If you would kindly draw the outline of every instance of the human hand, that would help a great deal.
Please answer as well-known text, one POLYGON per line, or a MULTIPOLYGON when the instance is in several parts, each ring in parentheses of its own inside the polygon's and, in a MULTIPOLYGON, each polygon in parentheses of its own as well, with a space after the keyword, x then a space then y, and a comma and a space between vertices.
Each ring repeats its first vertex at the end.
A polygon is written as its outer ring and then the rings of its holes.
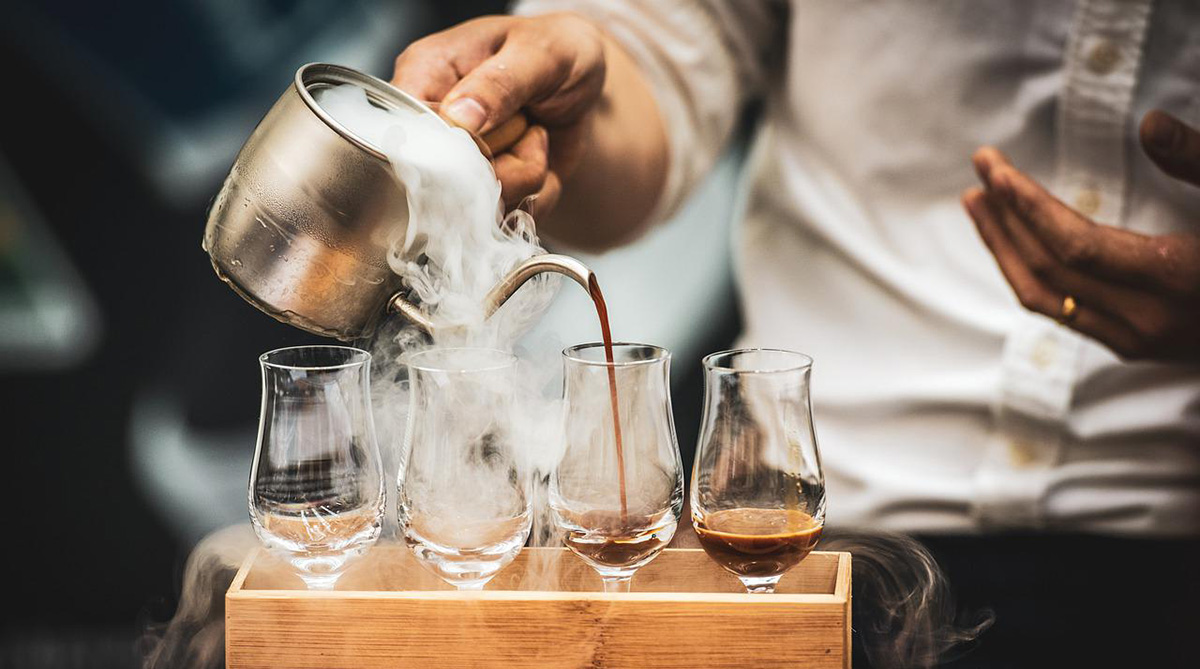
POLYGON ((416 41, 397 57, 392 83, 419 99, 440 102, 442 113, 455 123, 482 136, 499 127, 521 110, 530 118, 530 125, 511 147, 493 159, 506 207, 513 208, 532 195, 529 207, 534 216, 551 210, 559 198, 562 183, 578 165, 588 135, 588 116, 600 100, 605 78, 605 50, 600 31, 588 21, 571 14, 552 14, 531 18, 500 16, 475 19, 416 41))
MULTIPOLYGON (((1200 234, 1145 235, 1097 223, 1059 201, 1031 178, 1017 169, 996 148, 984 147, 975 152, 972 160, 984 188, 973 187, 962 193, 963 204, 1023 307, 1056 319, 1102 343, 1124 358, 1200 362, 1200 234)), ((1140 141, 1146 154, 1168 175, 1200 187, 1200 132, 1157 109, 1145 115, 1140 128, 1140 141)))

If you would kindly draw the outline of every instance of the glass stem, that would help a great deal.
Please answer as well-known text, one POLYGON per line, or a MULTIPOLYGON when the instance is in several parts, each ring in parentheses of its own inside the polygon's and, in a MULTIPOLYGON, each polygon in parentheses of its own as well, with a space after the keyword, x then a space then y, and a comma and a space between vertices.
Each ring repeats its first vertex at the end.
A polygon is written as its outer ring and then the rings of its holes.
POLYGON ((757 594, 770 594, 774 593, 776 585, 782 576, 778 575, 777 576, 761 577, 738 577, 746 588, 748 593, 757 594))
POLYGON ((291 559, 292 565, 309 590, 333 590, 336 582, 344 572, 347 557, 343 555, 324 555, 316 556, 294 555, 291 559))
POLYGON ((333 590, 337 580, 341 576, 340 572, 336 572, 328 574, 314 574, 302 572, 300 575, 309 590, 333 590))
POLYGON ((632 575, 624 575, 626 576, 608 577, 602 577, 603 589, 605 593, 615 593, 630 592, 632 575))

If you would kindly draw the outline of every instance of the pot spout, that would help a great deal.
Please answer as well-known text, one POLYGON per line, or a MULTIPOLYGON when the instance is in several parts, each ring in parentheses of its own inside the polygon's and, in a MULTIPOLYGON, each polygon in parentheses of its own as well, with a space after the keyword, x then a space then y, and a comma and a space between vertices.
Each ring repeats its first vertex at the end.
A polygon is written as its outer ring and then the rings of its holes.
MULTIPOLYGON (((525 283, 536 275, 546 272, 553 272, 569 277, 589 292, 593 274, 583 263, 572 257, 554 254, 541 254, 532 257, 517 266, 494 287, 484 298, 484 318, 490 318, 525 283)), ((403 293, 397 293, 389 301, 388 312, 400 314, 411 323, 430 336, 440 327, 427 314, 405 297, 403 293)))
POLYGON ((526 282, 534 276, 546 272, 553 272, 567 276, 583 287, 585 291, 590 291, 591 270, 577 259, 568 256, 555 254, 540 254, 530 258, 515 268, 494 287, 485 298, 484 307, 485 317, 490 317, 526 282))

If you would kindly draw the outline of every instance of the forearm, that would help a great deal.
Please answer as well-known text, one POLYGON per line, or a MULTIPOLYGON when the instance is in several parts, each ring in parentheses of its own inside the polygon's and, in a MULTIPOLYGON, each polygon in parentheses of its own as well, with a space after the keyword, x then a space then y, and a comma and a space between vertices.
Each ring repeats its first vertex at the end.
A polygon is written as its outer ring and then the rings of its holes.
POLYGON ((606 73, 602 97, 581 132, 588 133, 578 165, 563 184, 562 196, 556 208, 538 221, 539 231, 552 242, 559 242, 584 251, 601 251, 630 242, 645 232, 651 222, 649 218, 662 192, 668 165, 668 151, 666 130, 648 81, 636 63, 614 39, 604 35, 606 73))

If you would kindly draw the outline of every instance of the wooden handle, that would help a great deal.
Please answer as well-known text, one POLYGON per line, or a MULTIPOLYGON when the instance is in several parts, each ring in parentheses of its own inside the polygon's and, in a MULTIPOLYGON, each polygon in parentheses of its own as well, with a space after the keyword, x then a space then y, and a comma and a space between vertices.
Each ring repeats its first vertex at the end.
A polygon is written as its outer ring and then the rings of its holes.
POLYGON ((529 125, 526 116, 518 111, 514 116, 482 136, 482 140, 486 144, 493 155, 499 154, 513 146, 525 132, 529 125))
MULTIPOLYGON (((479 147, 482 153, 491 161, 496 155, 505 151, 515 144, 524 133, 529 126, 528 119, 522 112, 518 111, 506 121, 481 137, 473 132, 468 131, 472 138, 479 147)), ((457 127, 462 127, 441 113, 441 103, 425 101, 426 105, 450 124, 457 127)))

